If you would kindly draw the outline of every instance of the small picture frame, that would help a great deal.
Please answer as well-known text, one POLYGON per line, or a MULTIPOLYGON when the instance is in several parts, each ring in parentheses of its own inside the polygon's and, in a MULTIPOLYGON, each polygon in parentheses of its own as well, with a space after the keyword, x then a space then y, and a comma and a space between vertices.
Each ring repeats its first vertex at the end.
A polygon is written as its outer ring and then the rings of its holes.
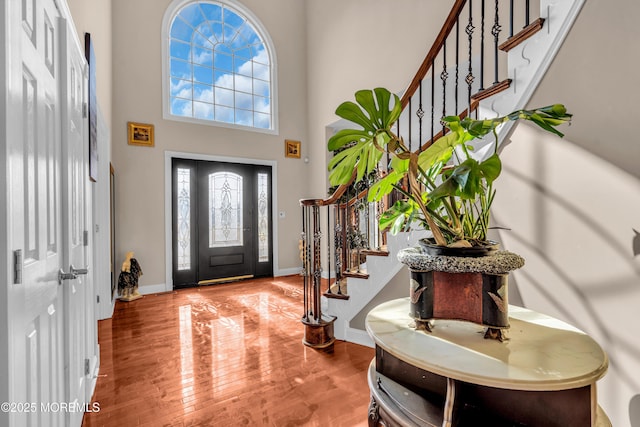
POLYGON ((154 127, 152 124, 148 124, 132 122, 128 122, 128 145, 135 145, 151 147, 155 146, 154 145, 154 127))
POLYGON ((301 156, 301 142, 299 141, 289 140, 285 140, 285 157, 294 158, 300 158, 301 156))

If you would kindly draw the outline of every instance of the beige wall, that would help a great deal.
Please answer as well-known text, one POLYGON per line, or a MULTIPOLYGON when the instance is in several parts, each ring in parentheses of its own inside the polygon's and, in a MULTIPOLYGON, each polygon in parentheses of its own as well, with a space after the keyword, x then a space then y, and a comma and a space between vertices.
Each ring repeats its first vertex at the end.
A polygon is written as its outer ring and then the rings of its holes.
POLYGON ((279 270, 300 267, 297 242, 301 228, 298 199, 306 192, 308 167, 302 159, 284 158, 284 139, 302 140, 302 157, 307 156, 306 71, 305 27, 303 19, 305 3, 297 0, 275 0, 267 2, 256 0, 246 0, 242 3, 257 16, 270 34, 276 49, 279 88, 278 97, 280 134, 274 135, 166 120, 162 119, 161 26, 164 13, 171 0, 113 0, 113 21, 117 30, 113 34, 113 97, 114 101, 112 134, 113 156, 117 185, 117 256, 123 258, 125 251, 134 251, 144 271, 139 286, 165 284, 165 214, 164 178, 164 151, 173 151, 277 161, 278 210, 286 213, 286 219, 277 220, 279 231, 274 242, 279 248, 279 270), (129 121, 155 124, 155 147, 151 148, 127 145, 126 126, 129 121))
POLYGON ((521 254, 528 262, 523 269, 514 273, 525 306, 562 318, 588 332, 606 349, 610 359, 609 373, 599 383, 599 401, 616 427, 640 426, 640 343, 638 336, 640 313, 640 256, 634 254, 633 247, 640 245, 640 238, 633 229, 640 231, 640 152, 634 115, 637 111, 637 71, 640 67, 640 51, 636 44, 640 34, 635 17, 640 16, 640 3, 634 0, 621 0, 613 9, 607 2, 587 1, 571 32, 530 103, 531 107, 563 102, 575 116, 563 140, 543 134, 527 125, 520 125, 512 136, 512 144, 503 151, 503 176, 499 179, 494 214, 497 223, 513 230, 500 233, 507 248, 521 254))
POLYGON ((325 0, 307 2, 309 86, 307 90, 309 101, 309 127, 311 187, 309 197, 324 197, 327 187, 327 173, 326 126, 339 119, 334 113, 336 108, 341 102, 352 99, 356 90, 385 87, 398 94, 407 87, 432 44, 453 2, 434 0, 325 0))
POLYGON ((73 18, 77 33, 83 46, 85 33, 91 33, 97 64, 96 75, 97 97, 100 108, 107 125, 111 127, 112 93, 112 39, 111 0, 66 0, 73 18))

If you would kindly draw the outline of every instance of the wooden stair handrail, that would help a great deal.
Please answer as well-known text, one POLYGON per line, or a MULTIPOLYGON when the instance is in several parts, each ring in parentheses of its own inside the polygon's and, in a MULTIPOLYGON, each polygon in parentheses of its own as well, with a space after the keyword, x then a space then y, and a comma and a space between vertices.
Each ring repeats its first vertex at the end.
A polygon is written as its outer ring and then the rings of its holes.
POLYGON ((416 74, 404 93, 401 99, 401 105, 403 110, 408 105, 409 101, 419 87, 421 82, 426 76, 430 68, 432 63, 441 50, 442 46, 454 27, 455 24, 467 1, 468 0, 456 0, 444 24, 436 38, 432 46, 418 70, 416 74))
POLYGON ((357 174, 357 168, 354 168, 354 171, 350 179, 347 183, 340 185, 329 198, 325 199, 300 199, 300 206, 326 206, 334 204, 339 200, 356 178, 357 174))

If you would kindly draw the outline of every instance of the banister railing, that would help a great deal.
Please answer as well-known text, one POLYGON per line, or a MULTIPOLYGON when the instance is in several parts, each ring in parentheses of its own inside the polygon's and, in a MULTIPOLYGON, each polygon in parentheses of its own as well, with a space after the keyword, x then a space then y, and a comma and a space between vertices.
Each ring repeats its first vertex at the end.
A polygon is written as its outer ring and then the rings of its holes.
MULTIPOLYGON (((426 148, 447 131, 438 118, 449 115, 467 116, 477 111, 480 101, 509 88, 511 80, 506 77, 506 52, 541 28, 544 21, 540 19, 531 20, 531 1, 519 2, 503 0, 456 0, 435 40, 401 98, 402 112, 395 126, 397 134, 402 137, 410 151, 426 148), (493 82, 485 88, 485 74, 492 76, 493 82), (524 30, 514 34, 514 29, 521 24, 524 30), (502 30, 504 21, 508 21, 508 31, 502 30), (492 46, 485 50, 485 42, 492 46), (487 63, 491 69, 485 70, 487 63)), ((367 188, 356 188, 356 169, 349 183, 341 185, 326 199, 301 199, 303 226, 300 248, 303 263, 305 344, 314 347, 324 347, 333 342, 333 319, 322 315, 320 300, 323 295, 336 298, 348 298, 346 290, 346 277, 368 277, 362 266, 365 253, 384 252, 387 236, 378 229, 378 218, 394 199, 376 203, 366 203, 367 188)), ((386 174, 389 160, 387 156, 378 167, 379 174, 386 174)))

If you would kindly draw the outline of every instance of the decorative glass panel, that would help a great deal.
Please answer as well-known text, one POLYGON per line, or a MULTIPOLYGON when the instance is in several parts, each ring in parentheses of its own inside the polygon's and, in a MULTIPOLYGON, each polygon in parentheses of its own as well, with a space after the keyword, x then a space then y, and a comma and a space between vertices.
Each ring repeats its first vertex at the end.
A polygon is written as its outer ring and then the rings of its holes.
POLYGON ((269 262, 269 229, 268 190, 268 175, 265 173, 259 173, 258 176, 258 262, 269 262))
POLYGON ((243 180, 242 176, 229 172, 217 172, 209 175, 209 248, 229 246, 243 246, 243 208, 242 204, 243 194, 243 180))
POLYGON ((271 61, 262 39, 254 25, 238 12, 225 5, 196 1, 189 3, 179 10, 171 25, 168 54, 170 75, 170 112, 174 115, 223 122, 264 129, 272 129, 272 116, 271 61), (193 95, 187 90, 178 90, 178 80, 185 89, 193 87, 193 95), (252 99, 252 95, 261 95, 258 104, 252 99), (203 102, 214 105, 202 106, 203 102))
POLYGON ((190 237, 191 223, 190 213, 191 211, 191 201, 190 196, 191 192, 190 173, 190 169, 182 168, 178 168, 177 173, 177 238, 178 242, 177 267, 178 271, 187 270, 191 269, 191 241, 190 237))

